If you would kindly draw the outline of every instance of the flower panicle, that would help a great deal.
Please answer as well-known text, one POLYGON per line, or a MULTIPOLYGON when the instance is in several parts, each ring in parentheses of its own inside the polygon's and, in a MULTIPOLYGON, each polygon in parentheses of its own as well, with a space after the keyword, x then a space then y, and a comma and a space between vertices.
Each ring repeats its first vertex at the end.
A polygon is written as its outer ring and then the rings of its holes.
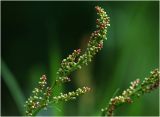
POLYGON ((157 69, 154 70, 150 72, 150 76, 146 78, 145 78, 141 85, 142 89, 142 91, 140 92, 145 93, 146 93, 150 92, 155 89, 157 89, 160 85, 160 71, 157 69))
POLYGON ((90 91, 90 88, 88 87, 82 87, 84 88, 79 88, 75 91, 69 92, 65 94, 62 93, 58 96, 54 96, 53 98, 53 102, 58 103, 60 101, 67 101, 77 99, 75 98, 90 91))
POLYGON ((144 94, 147 93, 148 93, 156 89, 160 86, 160 73, 158 69, 156 69, 152 71, 151 72, 150 76, 144 79, 142 83, 141 84, 139 79, 134 80, 136 81, 131 82, 131 84, 128 89, 124 90, 122 93, 122 95, 118 96, 115 97, 110 99, 108 106, 109 107, 107 107, 103 109, 101 109, 102 113, 102 115, 114 116, 112 115, 114 115, 114 111, 118 105, 119 106, 120 104, 127 103, 131 103, 134 101, 130 98, 135 97, 139 97, 144 94))
POLYGON ((107 32, 107 27, 110 26, 110 19, 107 15, 103 8, 102 8, 98 6, 95 7, 95 8, 97 12, 97 14, 99 17, 98 19, 97 17, 96 24, 97 30, 92 33, 91 34, 90 39, 88 43, 87 48, 84 54, 78 58, 78 64, 79 62, 81 66, 84 65, 88 65, 88 63, 92 61, 93 58, 96 54, 97 53, 103 48, 103 41, 108 38, 106 38, 107 32))
POLYGON ((39 85, 38 87, 33 90, 33 93, 31 97, 27 100, 25 104, 26 110, 26 115, 32 116, 36 114, 39 110, 47 106, 51 101, 56 103, 57 102, 62 101, 66 101, 74 99, 80 95, 81 95, 91 90, 87 87, 79 88, 75 91, 64 94, 61 93, 59 96, 55 96, 53 97, 53 90, 57 84, 60 84, 65 83, 71 81, 70 77, 68 77, 72 72, 78 69, 81 69, 83 65, 88 65, 88 63, 92 61, 92 59, 96 53, 98 53, 103 47, 103 42, 106 38, 107 31, 107 27, 110 26, 109 22, 109 18, 103 8, 96 6, 98 7, 95 7, 96 10, 98 15, 98 19, 96 21, 97 26, 97 30, 92 33, 90 37, 90 41, 88 43, 86 50, 82 55, 81 53, 81 49, 74 50, 72 54, 70 54, 67 58, 62 60, 60 68, 59 68, 57 73, 57 77, 55 81, 52 85, 51 87, 46 87, 47 83, 46 81, 47 79, 45 75, 44 75, 40 78, 39 85), (51 99, 52 96, 53 98, 51 99))
POLYGON ((48 87, 46 88, 47 83, 47 79, 45 75, 42 75, 42 77, 40 77, 40 81, 38 83, 38 87, 33 89, 35 90, 32 91, 32 96, 29 97, 27 101, 26 100, 24 107, 25 105, 26 110, 25 114, 28 116, 32 116, 33 113, 36 109, 46 105, 47 107, 46 101, 49 100, 49 97, 51 93, 51 89, 48 87))
POLYGON ((114 110, 115 110, 117 105, 119 105, 123 103, 132 103, 133 102, 131 98, 130 97, 138 86, 140 81, 139 79, 134 80, 136 81, 131 82, 131 84, 129 88, 123 91, 122 95, 114 97, 115 98, 111 98, 109 104, 107 108, 103 109, 100 110, 103 112, 103 113, 108 115, 109 116, 113 116, 114 112, 114 110))
POLYGON ((81 49, 76 49, 78 50, 74 50, 72 54, 67 57, 67 58, 62 60, 61 66, 58 71, 57 74, 58 76, 62 78, 63 76, 63 78, 67 76, 71 71, 71 69, 75 67, 76 65, 76 58, 80 55, 81 51, 81 49))
MULTIPOLYGON (((110 19, 107 15, 103 8, 96 6, 95 8, 99 17, 98 19, 97 17, 96 24, 97 30, 92 33, 85 52, 83 53, 85 54, 80 55, 81 51, 80 49, 74 50, 74 52, 65 59, 62 60, 61 66, 58 71, 57 73, 58 77, 57 79, 57 83, 65 83, 62 80, 68 76, 71 72, 77 70, 77 69, 81 69, 83 65, 88 65, 88 63, 92 61, 92 59, 96 53, 98 53, 103 47, 103 42, 106 38, 107 32, 107 27, 110 26, 109 21, 110 23, 110 19)), ((64 81, 66 81, 65 79, 64 81)))
POLYGON ((60 84, 64 83, 72 81, 71 80, 71 79, 67 77, 60 77, 56 80, 56 84, 60 84))

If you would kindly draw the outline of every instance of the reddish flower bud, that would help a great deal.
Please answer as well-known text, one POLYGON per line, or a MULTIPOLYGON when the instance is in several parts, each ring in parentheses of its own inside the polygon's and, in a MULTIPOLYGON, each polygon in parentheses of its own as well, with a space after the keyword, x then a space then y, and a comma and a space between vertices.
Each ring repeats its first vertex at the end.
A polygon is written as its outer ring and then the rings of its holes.
POLYGON ((101 48, 99 49, 103 48, 103 44, 101 43, 99 43, 98 46, 98 48, 101 48))
POLYGON ((81 50, 82 49, 78 49, 77 52, 77 54, 80 54, 81 50))
POLYGON ((101 7, 97 6, 95 8, 98 13, 100 10, 100 8, 101 7))
POLYGON ((43 76, 39 79, 45 81, 47 79, 45 75, 41 75, 43 76))

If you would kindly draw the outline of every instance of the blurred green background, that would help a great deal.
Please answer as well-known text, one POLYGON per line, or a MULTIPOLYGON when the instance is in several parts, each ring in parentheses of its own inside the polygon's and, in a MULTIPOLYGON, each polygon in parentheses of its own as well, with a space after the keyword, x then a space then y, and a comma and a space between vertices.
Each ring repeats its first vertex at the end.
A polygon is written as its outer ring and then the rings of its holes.
MULTIPOLYGON (((104 48, 97 54, 92 62, 86 67, 73 73, 72 76, 72 82, 65 84, 60 88, 60 92, 66 92, 74 90, 79 87, 85 86, 89 86, 93 89, 91 92, 79 97, 77 100, 63 103, 57 105, 49 106, 47 111, 41 111, 38 115, 100 115, 100 109, 106 106, 109 100, 117 89, 119 88, 121 92, 128 87, 130 82, 138 78, 142 79, 150 74, 148 73, 158 66, 159 60, 158 44, 159 40, 159 2, 144 1, 140 2, 136 1, 132 2, 122 1, 124 2, 115 2, 111 1, 105 2, 52 2, 19 2, 13 1, 15 2, 1 2, 2 8, 1 6, 2 44, 2 51, 1 64, 2 74, 1 91, 2 95, 1 102, 1 115, 9 116, 10 115, 23 115, 23 106, 24 102, 29 96, 33 88, 36 87, 39 79, 43 73, 47 75, 49 84, 52 84, 56 76, 56 72, 59 67, 61 60, 78 48, 85 49, 90 33, 95 30, 96 13, 94 8, 97 4, 105 9, 110 17, 111 20, 107 35, 108 39, 104 44, 104 48)), ((159 115, 159 99, 158 90, 155 90, 153 93, 147 94, 136 100, 135 100, 133 104, 126 104, 116 110, 116 115, 131 115, 135 116, 138 115, 148 116, 153 115, 159 115)))

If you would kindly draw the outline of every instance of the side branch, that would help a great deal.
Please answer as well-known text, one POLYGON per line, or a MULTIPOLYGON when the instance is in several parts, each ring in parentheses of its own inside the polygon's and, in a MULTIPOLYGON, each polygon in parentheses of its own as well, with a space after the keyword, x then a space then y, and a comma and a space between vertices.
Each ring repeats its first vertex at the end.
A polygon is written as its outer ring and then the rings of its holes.
POLYGON ((160 73, 158 69, 154 69, 156 70, 151 71, 151 75, 143 80, 143 81, 140 85, 140 80, 138 79, 132 82, 131 83, 130 87, 128 89, 124 90, 122 94, 119 96, 117 96, 113 98, 111 98, 107 107, 103 109, 101 109, 102 113, 102 116, 113 116, 116 109, 118 107, 125 103, 131 103, 134 101, 131 99, 142 96, 143 94, 148 93, 156 89, 160 86, 160 73))

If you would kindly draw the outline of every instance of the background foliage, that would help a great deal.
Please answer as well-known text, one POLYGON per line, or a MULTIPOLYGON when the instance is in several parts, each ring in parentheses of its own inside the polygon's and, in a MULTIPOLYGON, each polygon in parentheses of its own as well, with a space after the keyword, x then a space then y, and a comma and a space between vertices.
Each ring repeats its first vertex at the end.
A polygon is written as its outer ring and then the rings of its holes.
MULTIPOLYGON (((1 84, 2 88, 2 98, 1 102, 2 108, 2 115, 23 115, 23 101, 31 94, 31 90, 36 86, 39 79, 42 74, 46 74, 49 82, 51 84, 55 77, 58 68, 62 59, 66 57, 75 49, 80 48, 84 49, 89 39, 89 35, 95 28, 96 13, 94 9, 95 5, 99 5, 105 9, 110 17, 111 21, 107 36, 108 40, 104 42, 104 47, 100 53, 96 56, 94 60, 89 66, 85 67, 81 70, 77 71, 72 74, 72 83, 63 85, 57 92, 61 91, 65 92, 76 89, 81 86, 87 85, 93 88, 91 92, 81 97, 77 100, 57 105, 50 106, 47 111, 40 112, 39 115, 99 115, 100 109, 106 105, 115 91, 119 88, 120 92, 124 89, 128 87, 130 81, 132 81, 137 78, 142 79, 149 74, 150 71, 158 66, 158 59, 159 19, 158 1, 130 2, 49 2, 39 2, 2 2, 2 16, 1 20, 2 28, 2 80, 1 84)), ((117 110, 117 115, 158 115, 158 89, 150 94, 144 96, 137 100, 131 105, 125 105, 117 110)))

